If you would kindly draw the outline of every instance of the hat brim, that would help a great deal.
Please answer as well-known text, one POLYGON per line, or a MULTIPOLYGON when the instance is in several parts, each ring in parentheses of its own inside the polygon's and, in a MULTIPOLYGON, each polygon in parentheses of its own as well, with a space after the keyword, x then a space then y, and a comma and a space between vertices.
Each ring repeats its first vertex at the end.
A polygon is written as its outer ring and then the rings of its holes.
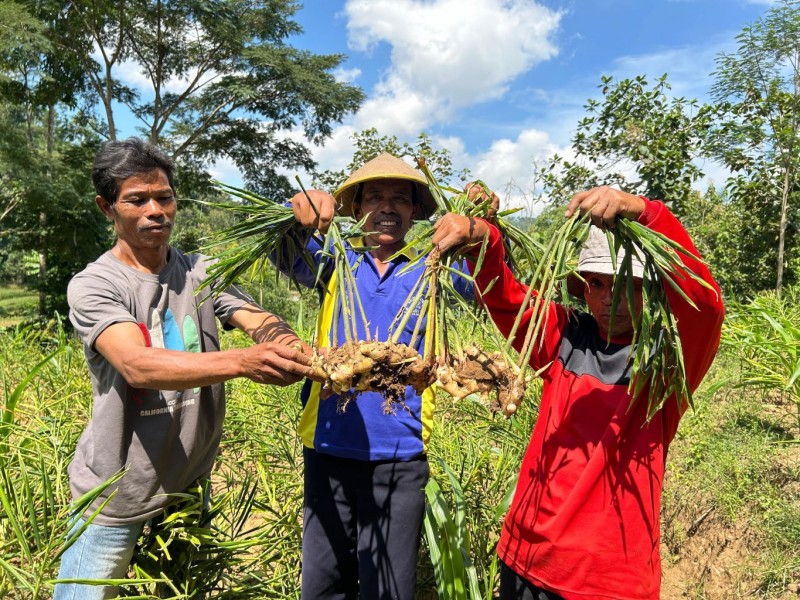
POLYGON ((624 248, 619 248, 617 253, 616 260, 612 259, 613 246, 610 246, 608 234, 603 230, 592 226, 581 250, 575 272, 569 274, 567 278, 567 290, 572 296, 584 300, 585 286, 581 273, 593 273, 601 275, 612 276, 621 271, 626 259, 629 261, 627 266, 634 277, 642 279, 644 268, 641 251, 635 247, 632 256, 628 256, 624 248))
POLYGON ((420 214, 417 218, 428 218, 436 211, 437 205, 428 187, 427 181, 423 175, 403 160, 389 153, 383 153, 365 163, 355 171, 348 178, 333 194, 337 201, 337 212, 342 215, 353 216, 353 204, 359 185, 369 181, 390 179, 410 181, 415 187, 415 196, 420 205, 420 214))

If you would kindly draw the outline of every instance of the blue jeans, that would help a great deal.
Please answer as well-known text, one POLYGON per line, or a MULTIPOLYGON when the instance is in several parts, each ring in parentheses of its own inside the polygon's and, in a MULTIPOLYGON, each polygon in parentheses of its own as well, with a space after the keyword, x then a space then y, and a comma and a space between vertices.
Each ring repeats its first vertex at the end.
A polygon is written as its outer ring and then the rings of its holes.
MULTIPOLYGON (((104 526, 91 523, 75 542, 62 556, 58 579, 121 579, 126 577, 128 568, 132 558, 136 542, 146 522, 138 522, 122 526, 104 526)), ((117 586, 88 585, 65 583, 55 585, 53 600, 98 600, 117 597, 117 586)), ((84 524, 84 520, 80 518, 70 531, 70 535, 84 524)))

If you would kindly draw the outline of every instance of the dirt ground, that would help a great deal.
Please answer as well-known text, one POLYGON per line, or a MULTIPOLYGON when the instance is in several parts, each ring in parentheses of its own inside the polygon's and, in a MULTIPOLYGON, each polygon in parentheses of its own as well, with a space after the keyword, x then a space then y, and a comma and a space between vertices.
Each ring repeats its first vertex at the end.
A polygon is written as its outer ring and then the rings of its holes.
POLYGON ((758 583, 749 577, 755 565, 749 564, 748 535, 746 530, 733 531, 721 525, 713 509, 706 509, 694 521, 697 525, 694 529, 684 533, 684 538, 678 543, 678 547, 671 549, 666 543, 662 543, 662 600, 690 598, 701 598, 711 600, 751 597, 758 583))
MULTIPOLYGON (((726 600, 750 598, 768 598, 772 600, 800 600, 800 578, 785 585, 782 592, 771 591, 768 595, 759 589, 765 565, 757 562, 759 556, 764 557, 757 532, 752 530, 744 516, 739 523, 732 524, 718 512, 711 502, 697 498, 691 499, 673 496, 665 499, 662 517, 662 542, 661 546, 662 566, 662 600, 696 599, 701 600, 726 600)), ((800 502, 800 481, 789 481, 785 488, 786 493, 800 502)))

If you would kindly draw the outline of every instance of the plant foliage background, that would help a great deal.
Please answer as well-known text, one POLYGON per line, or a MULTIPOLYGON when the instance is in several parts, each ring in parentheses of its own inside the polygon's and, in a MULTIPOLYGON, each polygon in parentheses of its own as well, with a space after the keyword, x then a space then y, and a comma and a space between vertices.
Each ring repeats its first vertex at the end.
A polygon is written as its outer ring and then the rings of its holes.
MULTIPOLYGON (((292 1, 77 2, 0 0, 0 375, 0 598, 49 598, 69 523, 66 467, 90 412, 90 384, 79 344, 63 326, 67 280, 112 244, 111 233, 94 205, 89 171, 99 145, 118 136, 116 108, 125 105, 139 119, 141 136, 166 148, 178 163, 180 211, 172 242, 189 252, 203 247, 212 233, 238 222, 217 204, 231 201, 211 186, 209 164, 223 156, 237 164, 250 190, 281 202, 296 191, 279 168, 315 171, 314 186, 333 190, 345 173, 316 172, 307 146, 324 141, 334 125, 360 106, 364 92, 333 77, 344 56, 314 54, 288 44, 300 6, 292 1), (114 77, 121 61, 130 61, 151 73, 152 100, 145 100, 114 77), (191 73, 182 91, 165 93, 164 80, 191 73), (284 136, 296 125, 304 131, 303 140, 284 136), (213 85, 201 77, 215 73, 213 85)), ((719 57, 710 79, 712 99, 708 105, 672 94, 668 77, 601 78, 599 100, 588 100, 572 141, 572 154, 531 165, 537 183, 532 189, 516 190, 511 182, 488 182, 522 198, 528 210, 515 223, 545 244, 562 224, 563 204, 578 189, 605 183, 668 201, 689 231, 723 289, 728 315, 721 352, 672 444, 662 508, 663 598, 796 598, 800 590, 800 347, 797 142, 800 125, 800 1, 780 0, 737 36, 735 50, 719 57), (721 161, 733 176, 699 190, 706 160, 721 161)), ((200 489, 181 500, 163 523, 144 538, 127 594, 142 597, 299 598, 302 463, 296 425, 300 410, 297 388, 277 389, 237 380, 229 383, 229 412, 207 510, 200 489)), ((473 400, 438 402, 430 456, 433 474, 420 568, 418 597, 490 598, 496 583, 494 543, 536 415, 538 388, 533 385, 518 414, 507 421, 473 400)), ((356 151, 349 169, 386 150, 405 157, 424 155, 437 178, 460 188, 470 172, 422 131, 412 143, 369 129, 354 135, 356 151)), ((308 337, 318 302, 265 271, 242 282, 265 307, 283 315, 308 337)), ((239 335, 227 335, 227 346, 246 343, 239 335)))
MULTIPOLYGON (((690 597, 723 598, 740 597, 789 598, 800 576, 800 488, 798 404, 794 393, 779 384, 752 381, 758 367, 790 377, 797 365, 779 366, 769 357, 758 358, 758 348, 735 337, 745 321, 790 317, 795 306, 768 297, 735 308, 735 323, 726 328, 724 349, 703 386, 695 395, 695 411, 687 415, 671 450, 662 515, 665 598, 690 597)), ((229 383, 229 408, 224 437, 211 485, 211 515, 204 513, 198 493, 188 495, 143 544, 134 573, 142 583, 128 587, 129 595, 184 598, 299 598, 300 540, 302 508, 302 454, 296 428, 300 412, 297 386, 281 389, 238 380, 229 383)), ((57 327, 47 330, 21 328, 0 333, 0 370, 5 408, 0 437, 0 597, 17 598, 49 598, 68 524, 67 464, 90 410, 90 389, 80 346, 57 327)), ((510 419, 492 415, 485 404, 468 399, 456 403, 444 395, 438 403, 430 453, 433 481, 427 492, 431 509, 426 526, 432 528, 419 557, 418 597, 489 598, 496 584, 494 552, 502 518, 537 411, 538 385, 532 387, 518 414, 510 419)), ((235 333, 224 336, 226 345, 247 344, 245 337, 235 333)), ((778 335, 771 343, 789 353, 794 340, 781 342, 778 335)), ((278 288, 264 297, 265 305, 287 293, 278 288)))

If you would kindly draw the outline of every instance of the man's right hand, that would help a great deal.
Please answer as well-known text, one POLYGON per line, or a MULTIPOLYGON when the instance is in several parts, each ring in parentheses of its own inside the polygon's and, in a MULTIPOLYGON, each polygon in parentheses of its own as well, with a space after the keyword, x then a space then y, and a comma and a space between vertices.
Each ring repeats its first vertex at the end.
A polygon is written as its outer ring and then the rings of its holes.
POLYGON ((589 212, 592 224, 599 228, 615 228, 618 215, 633 220, 637 220, 646 207, 645 201, 640 197, 608 186, 601 186, 575 194, 570 201, 565 211, 565 217, 569 219, 577 210, 582 214, 589 212))
POLYGON ((470 200, 475 204, 480 204, 488 200, 490 201, 490 207, 485 217, 490 220, 494 219, 499 208, 500 204, 500 200, 496 193, 488 188, 482 181, 471 181, 465 185, 464 190, 470 200))
POLYGON ((432 239, 433 244, 443 252, 455 246, 478 243, 483 241, 490 227, 487 222, 482 219, 447 213, 434 223, 434 233, 432 239))
POLYGON ((317 229, 324 234, 326 233, 334 217, 336 201, 330 194, 316 190, 308 190, 307 195, 303 191, 292 197, 291 202, 295 218, 298 222, 307 227, 317 229), (309 201, 309 197, 314 206, 309 201))
POLYGON ((309 355, 300 349, 294 348, 281 343, 267 342, 265 343, 257 344, 242 350, 241 363, 242 375, 258 383, 285 386, 296 382, 305 377, 314 378, 314 371, 311 367, 311 360, 309 355))

